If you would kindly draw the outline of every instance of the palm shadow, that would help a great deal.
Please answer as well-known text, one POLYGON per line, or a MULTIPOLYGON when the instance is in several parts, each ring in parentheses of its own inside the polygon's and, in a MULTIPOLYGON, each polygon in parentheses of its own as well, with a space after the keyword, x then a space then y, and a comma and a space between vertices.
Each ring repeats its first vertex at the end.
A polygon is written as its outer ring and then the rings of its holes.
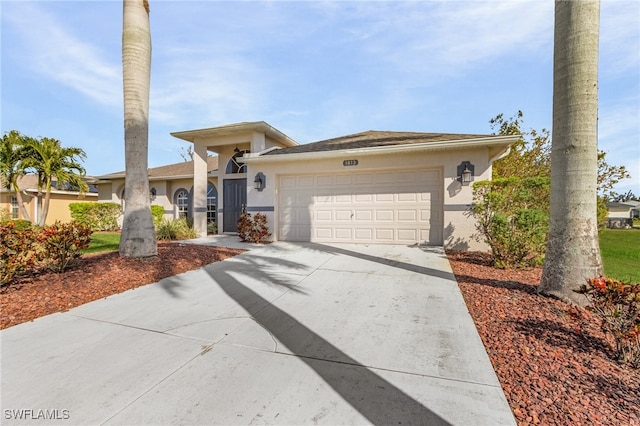
POLYGON ((309 367, 347 402, 373 424, 381 425, 398 424, 449 425, 446 420, 423 405, 394 385, 355 360, 296 319, 239 281, 236 277, 240 274, 251 277, 271 286, 285 287, 289 291, 305 294, 301 289, 296 288, 297 282, 293 283, 274 271, 279 267, 286 266, 294 271, 306 269, 304 265, 282 259, 281 256, 252 256, 240 255, 222 265, 217 263, 204 268, 212 279, 226 294, 240 305, 253 319, 309 367), (309 354, 309 347, 315 348, 316 357, 309 354), (270 262, 272 268, 264 267, 266 261, 270 262))

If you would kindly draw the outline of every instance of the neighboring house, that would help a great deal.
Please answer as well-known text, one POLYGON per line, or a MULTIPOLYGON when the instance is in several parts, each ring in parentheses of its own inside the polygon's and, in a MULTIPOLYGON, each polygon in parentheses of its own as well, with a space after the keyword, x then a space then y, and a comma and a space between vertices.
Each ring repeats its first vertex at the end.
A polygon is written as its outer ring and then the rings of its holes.
MULTIPOLYGON (((183 161, 178 163, 149 169, 149 175, 150 201, 152 205, 159 205, 165 208, 165 219, 182 217, 193 218, 193 179, 194 161, 183 161)), ((120 204, 124 213, 125 177, 125 170, 115 173, 99 176, 97 183, 100 202, 114 202, 120 204)), ((207 159, 207 188, 206 215, 207 223, 215 222, 217 218, 216 212, 218 201, 218 194, 217 190, 218 184, 218 157, 210 155, 207 159)))
POLYGON ((639 217, 640 213, 640 201, 627 201, 625 202, 609 202, 606 204, 608 212, 608 219, 607 226, 610 228, 620 228, 633 226, 633 217, 639 217))
MULTIPOLYGON (((423 243, 459 249, 487 249, 486 245, 476 241, 474 219, 469 215, 473 181, 491 179, 492 162, 507 154, 511 145, 519 139, 518 135, 508 136, 372 131, 301 145, 265 122, 247 122, 211 128, 174 132, 173 136, 193 143, 193 161, 149 169, 152 204, 162 205, 169 217, 191 217, 200 235, 206 235, 207 222, 217 220, 219 233, 237 233, 237 221, 243 211, 266 214, 273 241, 346 242, 385 244, 410 244, 423 243)), ((99 177, 99 200, 121 202, 124 188, 124 172, 99 177)))
MULTIPOLYGON (((54 178, 53 184, 54 188, 51 191, 49 209, 46 220, 47 225, 52 224, 57 221, 66 222, 71 221, 71 213, 69 205, 76 202, 97 202, 98 198, 97 189, 93 184, 93 178, 87 177, 86 179, 89 184, 89 191, 82 195, 77 191, 61 187, 58 189, 54 178)), ((18 185, 22 192, 22 197, 31 220, 35 223, 37 220, 38 205, 44 201, 44 193, 39 193, 37 187, 38 177, 34 174, 28 174, 18 179, 18 185)), ((8 209, 13 219, 24 219, 18 205, 18 200, 15 191, 8 189, 3 185, 0 189, 0 209, 8 209)))

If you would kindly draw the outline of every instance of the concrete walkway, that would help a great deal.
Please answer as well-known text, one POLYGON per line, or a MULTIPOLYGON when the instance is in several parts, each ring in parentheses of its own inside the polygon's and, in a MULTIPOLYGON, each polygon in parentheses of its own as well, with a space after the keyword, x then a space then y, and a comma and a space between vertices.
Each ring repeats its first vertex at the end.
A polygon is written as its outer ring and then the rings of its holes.
MULTIPOLYGON (((349 424, 408 425, 412 424, 511 425, 516 423, 441 248, 420 247, 275 243, 254 247, 245 254, 61 313, 1 331, 2 424, 181 424, 188 425, 267 424, 296 425, 319 424, 349 424), (32 420, 16 421, 21 416, 32 420)), ((237 238, 223 237, 201 241, 209 244, 236 245, 237 238)))

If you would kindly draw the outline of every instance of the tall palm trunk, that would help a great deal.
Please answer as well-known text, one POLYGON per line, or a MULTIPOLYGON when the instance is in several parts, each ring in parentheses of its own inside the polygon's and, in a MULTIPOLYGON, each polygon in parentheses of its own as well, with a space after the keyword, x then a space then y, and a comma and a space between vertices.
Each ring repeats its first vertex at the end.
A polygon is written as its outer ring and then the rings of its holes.
POLYGON ((150 207, 148 173, 148 126, 151 56, 151 40, 149 18, 149 6, 147 0, 123 0, 123 26, 122 49, 124 101, 125 165, 126 172, 125 181, 125 208, 119 252, 122 257, 149 257, 157 254, 157 245, 150 207))
POLYGON ((598 101, 597 92, 599 25, 600 0, 584 0, 580 1, 556 1, 555 8, 553 116, 551 166, 550 225, 546 256, 540 285, 538 292, 585 305, 587 299, 573 291, 588 279, 602 273, 602 265, 598 242, 596 192, 597 172, 597 113, 598 101))

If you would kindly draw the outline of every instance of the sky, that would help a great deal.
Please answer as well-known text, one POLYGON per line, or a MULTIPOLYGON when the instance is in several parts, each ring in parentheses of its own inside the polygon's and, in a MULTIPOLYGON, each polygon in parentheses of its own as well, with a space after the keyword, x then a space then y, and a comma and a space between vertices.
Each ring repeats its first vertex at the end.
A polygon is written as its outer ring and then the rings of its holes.
MULTIPOLYGON (((182 161, 189 144, 171 136, 170 132, 205 128, 240 122, 265 121, 301 144, 369 130, 493 134, 489 120, 501 113, 510 118, 520 110, 524 113, 524 130, 552 129, 553 2, 549 0, 427 1, 172 1, 150 0, 152 48, 149 147, 149 168, 182 161)), ((96 176, 124 170, 124 137, 121 52, 122 1, 53 1, 1 0, 1 132, 16 130, 28 136, 58 138, 64 147, 80 147, 88 154, 84 164, 88 174, 96 176)), ((617 185, 616 191, 640 193, 640 1, 601 0, 599 82, 599 148, 606 151, 608 164, 625 166, 633 176, 617 185)))

